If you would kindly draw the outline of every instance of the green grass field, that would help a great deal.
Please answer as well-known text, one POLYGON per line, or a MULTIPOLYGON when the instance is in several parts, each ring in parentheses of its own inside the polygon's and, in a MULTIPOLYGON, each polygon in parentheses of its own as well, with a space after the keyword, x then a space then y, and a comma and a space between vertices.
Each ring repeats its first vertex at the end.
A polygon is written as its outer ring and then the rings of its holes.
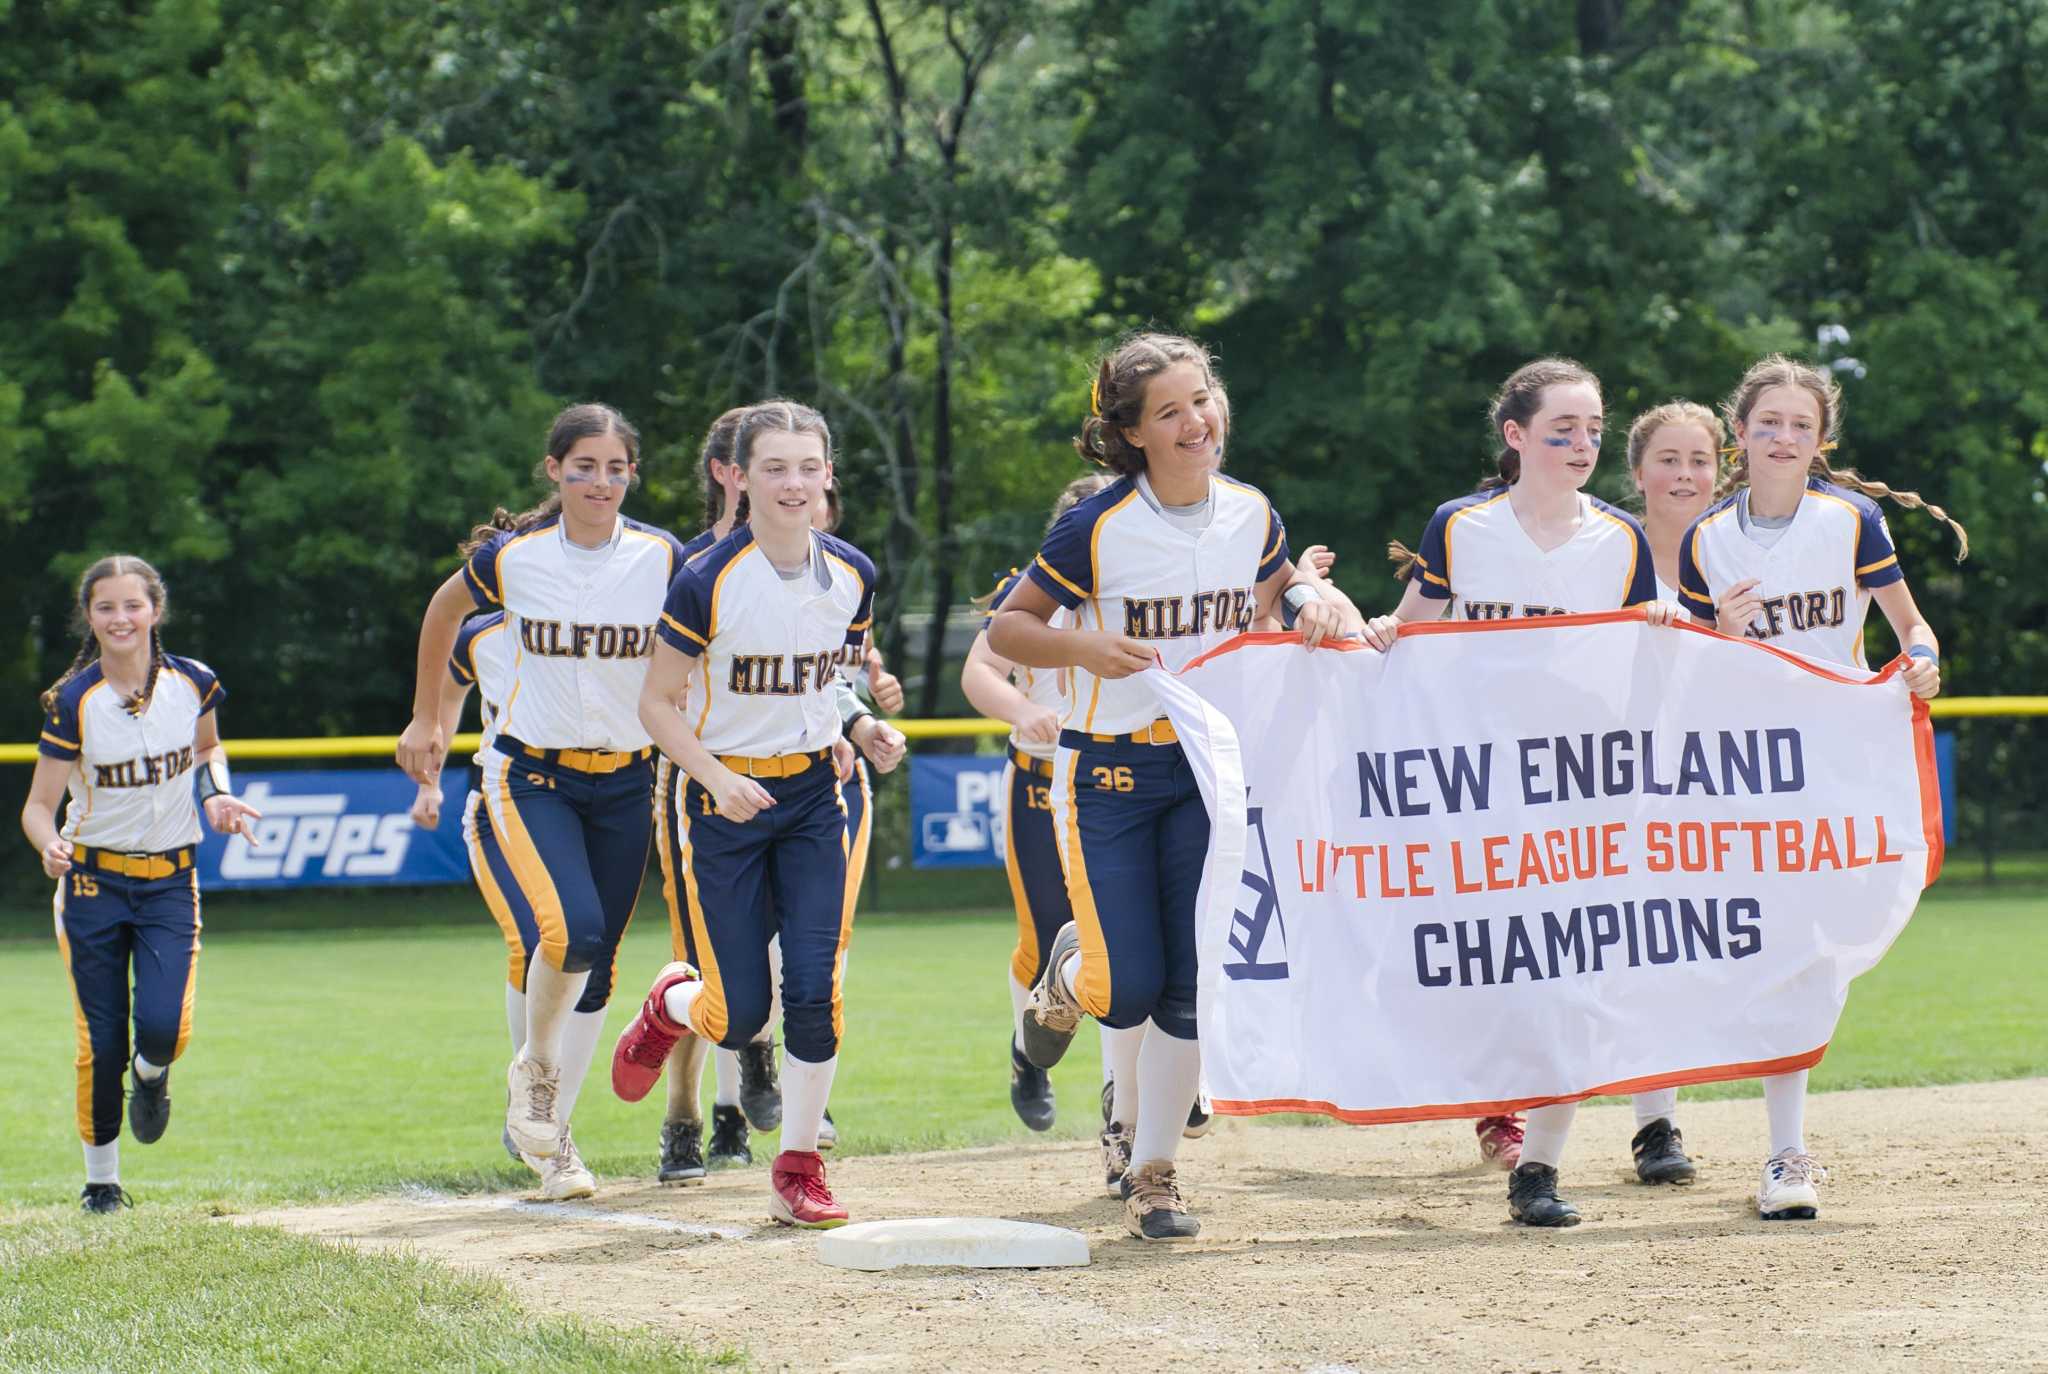
MULTIPOLYGON (((73 1123, 73 1031, 68 985, 49 937, 0 941, 0 1117, 13 1127, 0 1182, 0 1366, 529 1368, 538 1363, 625 1369, 694 1367, 672 1349, 521 1315, 504 1290, 404 1260, 352 1256, 266 1231, 230 1230, 205 1218, 257 1204, 365 1194, 414 1183, 448 1190, 523 1187, 529 1176, 498 1147, 508 1042, 503 1022, 503 950, 494 928, 454 893, 421 898, 240 899, 211 908, 192 1047, 173 1075, 174 1127, 147 1149, 124 1139, 123 1175, 139 1209, 112 1222, 74 1214, 82 1168, 73 1123), (181 1265, 176 1321, 156 1320, 166 1264, 181 1265), (410 928, 394 922, 424 917, 461 921, 410 928), (353 914, 368 928, 321 928, 353 914), (128 1359, 140 1339, 153 1360, 128 1359)), ((949 1147, 1025 1138, 1006 1101, 1004 966, 1014 930, 1007 914, 987 911, 863 918, 853 943, 848 982, 849 1034, 833 1098, 845 1153, 949 1147)), ((1965 891, 1928 900, 1885 962, 1855 985, 1840 1032, 1813 1080, 1816 1090, 1977 1080, 2048 1074, 2047 894, 1965 891)), ((619 1103, 608 1090, 603 1050, 576 1115, 578 1144, 601 1176, 650 1172, 660 1105, 619 1103)), ((610 1025, 619 1027, 668 948, 658 904, 628 934, 610 1025)), ((1064 1137, 1090 1133, 1097 1080, 1094 1034, 1086 1030, 1058 1081, 1064 1137)), ((1687 1097, 1753 1095, 1753 1082, 1688 1090, 1687 1097)))

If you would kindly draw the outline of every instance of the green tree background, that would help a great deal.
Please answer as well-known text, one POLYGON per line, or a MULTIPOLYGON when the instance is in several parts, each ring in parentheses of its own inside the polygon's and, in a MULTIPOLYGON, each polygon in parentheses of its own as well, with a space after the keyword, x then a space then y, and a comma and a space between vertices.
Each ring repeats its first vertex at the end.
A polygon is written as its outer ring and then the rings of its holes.
MULTIPOLYGON (((1070 476, 1093 350, 1144 323, 1194 331, 1218 349, 1233 401, 1232 469, 1273 494, 1296 542, 1335 545, 1341 581, 1372 608, 1395 598, 1377 551, 1486 470, 1485 397, 1511 368, 1541 351, 1577 355, 1605 379, 1612 425, 1674 394, 1716 401, 1757 354, 1779 347, 1836 364, 1848 393, 1845 459, 1944 505, 1971 528, 1974 557, 1958 568, 1945 530, 1906 511, 1892 521, 1922 606, 1943 638, 1951 692, 2037 693, 2048 680, 2048 591, 2034 576, 2048 531, 2048 241, 2048 0, 1583 0, 1517 9, 1479 0, 815 0, 623 0, 611 5, 345 0, 308 9, 223 0, 0 2, 0 259, 12 304, 0 343, 0 602, 14 628, 0 670, 16 738, 32 738, 36 696, 76 647, 67 604, 83 564, 117 548, 156 560, 173 588, 172 644, 212 661, 235 693, 233 734, 387 733, 404 722, 418 612, 471 522, 536 496, 530 473, 552 408, 595 396, 621 405, 649 438, 637 512, 687 534, 699 527, 698 436, 722 408, 775 393, 816 401, 835 422, 852 536, 884 569, 881 638, 911 682, 913 711, 957 706, 939 629, 1035 545, 1050 497, 1070 476)), ((1596 482, 1611 497, 1627 488, 1616 444, 1596 482)))

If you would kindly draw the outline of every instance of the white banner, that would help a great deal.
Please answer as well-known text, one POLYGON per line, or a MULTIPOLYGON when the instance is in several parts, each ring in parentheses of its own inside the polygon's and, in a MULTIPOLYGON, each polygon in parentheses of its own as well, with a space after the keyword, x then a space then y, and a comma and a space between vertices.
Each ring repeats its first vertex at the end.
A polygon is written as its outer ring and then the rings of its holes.
POLYGON ((1215 823, 1197 916, 1201 967, 1199 1019, 1207 1083, 1221 1113, 1311 1111, 1360 1123, 1476 1116, 1587 1096, 1790 1071, 1818 1062, 1837 1024, 1850 980, 1874 965, 1900 932, 1941 862, 1940 807, 1928 714, 1889 667, 1877 674, 1838 668, 1689 626, 1657 628, 1629 612, 1410 626, 1387 655, 1354 644, 1305 654, 1293 635, 1241 635, 1174 674, 1150 673, 1194 766, 1215 823))

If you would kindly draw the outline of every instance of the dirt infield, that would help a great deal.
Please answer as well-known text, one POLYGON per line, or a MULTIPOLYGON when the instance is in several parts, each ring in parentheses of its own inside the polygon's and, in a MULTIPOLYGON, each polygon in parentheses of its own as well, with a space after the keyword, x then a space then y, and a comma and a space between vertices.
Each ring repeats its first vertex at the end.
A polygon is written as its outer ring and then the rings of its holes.
POLYGON ((840 1271, 814 1260, 815 1239, 764 1223, 765 1172, 757 1166, 684 1190, 613 1179, 592 1203, 531 1206, 509 1197, 408 1196, 238 1218, 373 1248, 400 1247, 500 1276, 533 1308, 662 1329, 704 1349, 739 1345, 762 1367, 804 1370, 1209 1370, 1733 1368, 1759 1370, 2048 1366, 2048 1080, 1832 1094, 1809 1104, 1810 1144, 1833 1172, 1816 1223, 1760 1223, 1751 1201, 1765 1141, 1760 1101, 1681 1104, 1681 1123, 1702 1179, 1688 1190, 1642 1188, 1626 1166, 1630 1114, 1604 1105, 1581 1112, 1563 1177, 1587 1221, 1570 1231, 1535 1232, 1506 1222, 1503 1175, 1475 1168, 1471 1132, 1462 1122, 1363 1129, 1227 1122, 1183 1151, 1183 1177, 1205 1234, 1190 1246, 1151 1249, 1125 1237, 1119 1206, 1095 1190, 1093 1149, 1064 1143, 846 1160, 832 1167, 833 1185, 859 1219, 940 1214, 1008 1216, 1078 1228, 1091 1240, 1091 1267, 1056 1271, 840 1271))

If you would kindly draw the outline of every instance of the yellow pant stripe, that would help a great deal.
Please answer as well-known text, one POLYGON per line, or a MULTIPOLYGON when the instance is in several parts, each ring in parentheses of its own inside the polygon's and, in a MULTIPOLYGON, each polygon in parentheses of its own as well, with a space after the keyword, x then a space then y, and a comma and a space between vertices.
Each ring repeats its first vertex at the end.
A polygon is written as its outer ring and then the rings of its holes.
POLYGON ((1078 823, 1076 780, 1081 766, 1077 752, 1064 748, 1059 750, 1057 768, 1065 777, 1055 782, 1065 803, 1064 824, 1060 830, 1067 889, 1077 928, 1082 959, 1080 977, 1074 990, 1083 1011, 1094 1017, 1108 1015, 1112 1000, 1112 976, 1105 938, 1089 881, 1078 823))
POLYGON ((560 898, 537 847, 519 814, 509 788, 512 762, 492 749, 484 753, 484 780, 491 822, 517 884, 534 915, 539 936, 537 953, 558 971, 563 967, 568 943, 566 920, 560 898))
POLYGON ((691 862, 690 824, 687 805, 678 805, 678 813, 681 841, 680 866, 691 927, 701 961, 698 969, 703 987, 691 1006, 692 1030, 712 1042, 722 1041, 728 1029, 728 1010, 715 950, 710 937, 691 862))
MULTIPOLYGON (((844 1035, 843 986, 845 957, 849 944, 860 887, 869 855, 873 807, 873 798, 866 772, 862 768, 858 773, 863 801, 861 819, 857 831, 850 836, 842 836, 846 861, 846 872, 842 908, 842 920, 834 956, 832 994, 832 1017, 835 1041, 844 1035)), ((842 814, 845 810, 844 793, 839 792, 842 814)))
POLYGON ((190 874, 194 919, 194 928, 186 981, 182 996, 179 1028, 172 1055, 173 1062, 183 1055, 189 1042, 192 1030, 196 993, 197 973, 201 943, 200 897, 196 867, 190 874))
POLYGON ((472 874, 487 907, 507 944, 508 954, 507 981, 511 987, 523 991, 526 958, 523 940, 514 913, 491 867, 481 841, 481 828, 490 823, 481 792, 472 792, 467 799, 463 821, 463 832, 472 874))
MULTIPOLYGON (((93 1056, 89 1028, 78 996, 75 977, 70 977, 76 1035, 76 1124, 82 1140, 89 1145, 94 1143, 92 1103, 93 1056)), ((53 905, 55 932, 60 953, 69 977, 71 969, 71 953, 63 921, 64 897, 68 874, 57 881, 53 905)))
POLYGON ((1018 941, 1011 960, 1012 977, 1021 985, 1029 987, 1036 973, 1039 955, 1036 929, 1017 854, 1014 780, 1018 771, 1015 763, 1007 764, 1003 776, 1003 796, 1005 800, 1004 845, 1004 861, 1018 927, 1018 941))

